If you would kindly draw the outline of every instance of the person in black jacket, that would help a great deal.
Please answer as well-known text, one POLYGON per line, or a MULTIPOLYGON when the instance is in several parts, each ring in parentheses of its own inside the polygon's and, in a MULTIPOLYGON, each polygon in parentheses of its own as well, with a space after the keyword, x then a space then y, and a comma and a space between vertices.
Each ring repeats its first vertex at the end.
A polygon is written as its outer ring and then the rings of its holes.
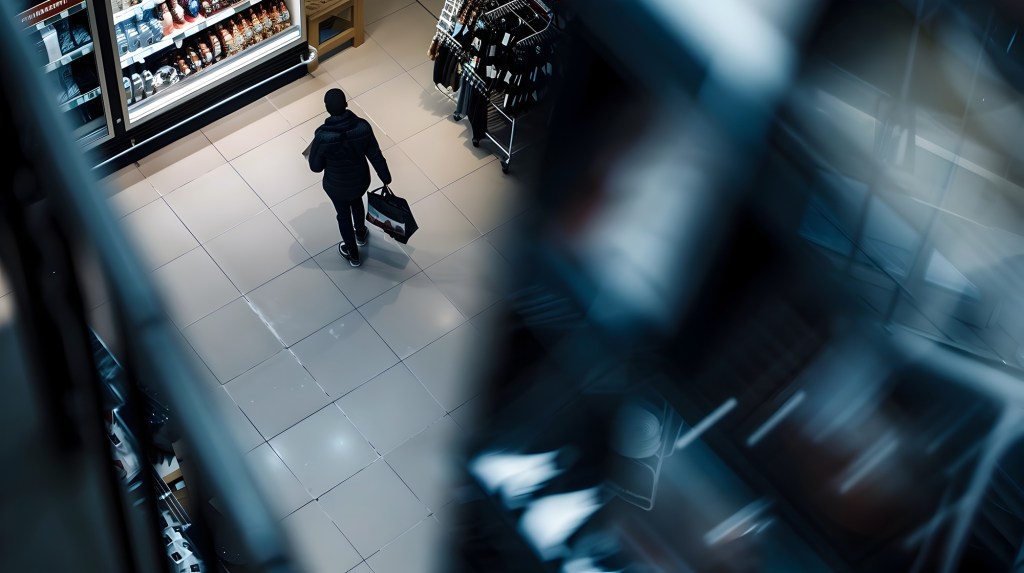
POLYGON ((392 180, 387 164, 369 123, 348 109, 346 95, 339 89, 335 88, 326 92, 324 100, 326 109, 331 114, 316 131, 310 149, 308 158, 310 167, 314 172, 324 172, 323 187, 335 207, 342 241, 338 245, 339 252, 354 268, 361 265, 358 247, 366 244, 369 237, 362 198, 370 186, 370 175, 367 160, 372 164, 383 184, 388 186, 392 180))

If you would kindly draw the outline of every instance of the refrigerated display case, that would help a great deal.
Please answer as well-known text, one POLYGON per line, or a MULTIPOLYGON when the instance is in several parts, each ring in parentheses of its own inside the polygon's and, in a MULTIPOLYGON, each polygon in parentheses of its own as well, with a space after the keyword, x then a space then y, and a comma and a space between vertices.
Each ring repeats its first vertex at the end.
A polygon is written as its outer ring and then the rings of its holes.
POLYGON ((111 137, 113 133, 109 101, 105 96, 108 92, 98 52, 96 19, 93 1, 75 0, 50 0, 33 5, 25 1, 18 6, 24 10, 18 16, 39 56, 39 65, 53 89, 54 104, 70 124, 75 138, 85 147, 91 147, 111 137))
POLYGON ((177 104, 206 92, 237 73, 251 68, 304 41, 298 21, 298 6, 282 0, 204 1, 195 0, 176 2, 111 0, 110 38, 118 56, 117 80, 123 87, 119 103, 126 130, 175 108, 177 104))
POLYGON ((55 104, 71 121, 75 137, 90 151, 92 163, 101 171, 113 171, 305 74, 312 50, 306 45, 302 0, 48 0, 38 3, 22 2, 18 16, 37 47, 41 66, 54 87, 55 104))

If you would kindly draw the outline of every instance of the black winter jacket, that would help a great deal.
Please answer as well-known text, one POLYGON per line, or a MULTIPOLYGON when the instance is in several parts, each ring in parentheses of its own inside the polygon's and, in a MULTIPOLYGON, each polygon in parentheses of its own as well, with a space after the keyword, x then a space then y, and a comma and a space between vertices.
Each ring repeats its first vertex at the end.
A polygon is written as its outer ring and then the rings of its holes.
POLYGON ((382 182, 386 185, 391 183, 391 176, 385 159, 369 123, 356 115, 349 109, 342 114, 328 117, 323 125, 317 128, 309 153, 309 166, 315 172, 324 172, 323 187, 329 194, 340 199, 355 199, 367 191, 371 182, 367 158, 371 162, 382 182))

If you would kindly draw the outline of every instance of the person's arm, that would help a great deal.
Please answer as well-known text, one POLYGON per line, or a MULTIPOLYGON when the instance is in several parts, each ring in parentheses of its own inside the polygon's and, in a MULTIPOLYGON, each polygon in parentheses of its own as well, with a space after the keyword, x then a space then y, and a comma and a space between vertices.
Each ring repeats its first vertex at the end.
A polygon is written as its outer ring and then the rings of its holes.
POLYGON ((391 185, 392 179, 386 160, 382 152, 369 124, 367 122, 367 129, 369 129, 369 137, 366 155, 381 181, 385 185, 391 185))
POLYGON ((311 145, 310 151, 308 159, 310 168, 313 172, 323 172, 326 166, 326 162, 321 142, 319 137, 315 135, 311 145))

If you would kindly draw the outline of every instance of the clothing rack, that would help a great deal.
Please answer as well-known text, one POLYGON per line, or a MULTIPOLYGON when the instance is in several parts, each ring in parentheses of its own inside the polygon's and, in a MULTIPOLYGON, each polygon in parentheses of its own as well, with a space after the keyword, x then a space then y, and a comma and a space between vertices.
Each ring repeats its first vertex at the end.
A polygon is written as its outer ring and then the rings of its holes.
MULTIPOLYGON (((522 58, 528 49, 552 38, 557 29, 551 9, 538 0, 513 0, 505 2, 480 2, 473 6, 466 6, 466 0, 446 0, 437 23, 437 29, 429 51, 432 61, 442 46, 451 53, 445 55, 448 63, 444 75, 449 81, 438 83, 436 72, 434 86, 457 105, 452 119, 460 121, 469 115, 466 110, 470 98, 464 90, 468 88, 480 94, 487 109, 485 118, 479 108, 475 108, 472 143, 477 148, 484 137, 497 147, 502 170, 507 174, 513 156, 525 146, 516 147, 516 122, 521 114, 511 107, 509 96, 496 88, 499 84, 508 82, 511 77, 536 79, 537 74, 513 74, 511 70, 504 70, 504 82, 499 82, 499 73, 491 62, 485 69, 478 68, 482 65, 481 56, 473 55, 457 36, 467 34, 471 37, 479 29, 510 15, 517 15, 519 22, 530 34, 504 47, 522 58), (457 75, 452 67, 452 57, 457 58, 457 75), (486 127, 481 134, 478 126, 484 120, 486 127)), ((529 103, 529 98, 519 94, 511 99, 520 109, 529 103)), ((490 56, 494 53, 492 45, 490 56)))

